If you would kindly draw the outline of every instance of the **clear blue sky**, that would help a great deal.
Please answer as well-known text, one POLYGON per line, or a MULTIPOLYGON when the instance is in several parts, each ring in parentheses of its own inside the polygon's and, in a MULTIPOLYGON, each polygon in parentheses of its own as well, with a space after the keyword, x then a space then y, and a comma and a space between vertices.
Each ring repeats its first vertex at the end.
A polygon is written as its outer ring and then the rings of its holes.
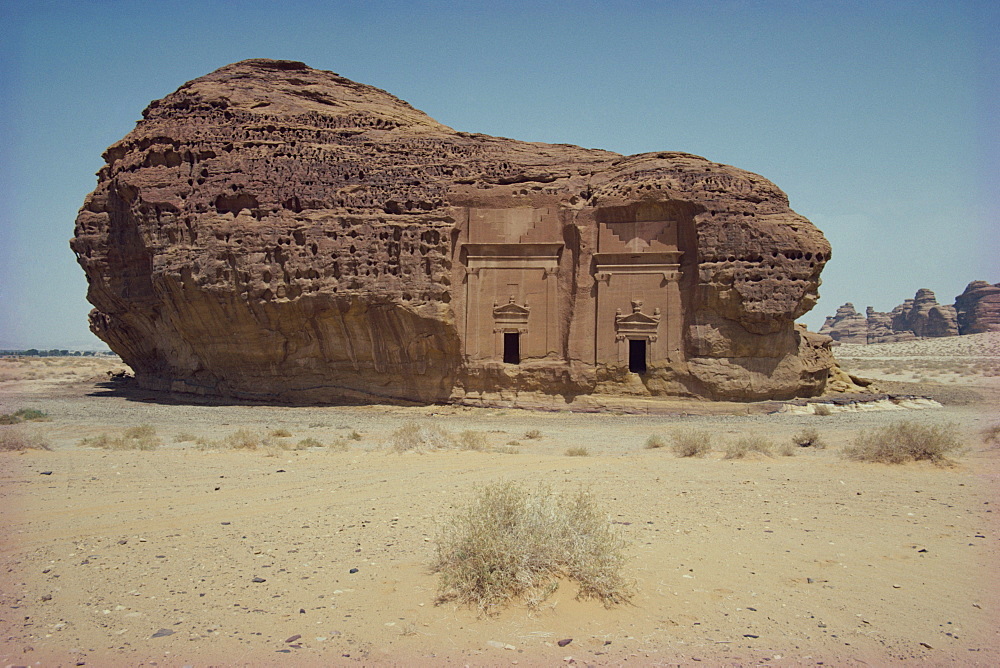
POLYGON ((99 343, 87 330, 86 283, 67 245, 77 210, 95 184, 103 150, 131 130, 146 104, 223 65, 250 57, 296 59, 387 90, 455 129, 631 153, 659 150, 682 150, 763 174, 788 193, 793 208, 813 221, 834 244, 817 308, 803 319, 813 330, 845 300, 886 311, 924 286, 936 291, 940 301, 950 304, 970 280, 1000 281, 1000 200, 998 135, 1000 56, 1000 4, 996 0, 894 1, 752 1, 748 0, 493 2, 397 1, 99 1, 0 0, 0 129, 5 140, 0 154, 0 347, 70 347, 99 343))

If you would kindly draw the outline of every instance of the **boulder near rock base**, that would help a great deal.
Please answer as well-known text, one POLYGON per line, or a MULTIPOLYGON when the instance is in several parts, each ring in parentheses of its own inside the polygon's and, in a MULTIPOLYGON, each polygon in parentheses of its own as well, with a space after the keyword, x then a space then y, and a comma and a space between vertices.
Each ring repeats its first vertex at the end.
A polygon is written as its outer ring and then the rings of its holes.
POLYGON ((78 216, 72 247, 88 278, 92 329, 135 370, 138 381, 148 388, 255 399, 299 402, 480 400, 528 391, 571 398, 581 394, 675 395, 744 400, 807 396, 822 392, 833 365, 828 340, 793 325, 813 304, 830 245, 810 222, 790 209, 785 193, 761 176, 685 153, 659 152, 628 156, 572 146, 530 143, 452 130, 384 91, 296 62, 259 59, 234 63, 191 82, 148 106, 136 128, 104 153, 106 164, 78 216))

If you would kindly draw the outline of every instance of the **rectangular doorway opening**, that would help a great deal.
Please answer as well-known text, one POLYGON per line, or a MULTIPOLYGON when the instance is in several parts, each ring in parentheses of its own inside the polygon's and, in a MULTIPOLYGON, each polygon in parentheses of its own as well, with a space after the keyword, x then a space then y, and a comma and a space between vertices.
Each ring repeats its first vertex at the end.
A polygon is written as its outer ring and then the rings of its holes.
POLYGON ((519 336, 521 335, 517 332, 504 332, 503 337, 503 362, 509 364, 520 364, 519 336))
POLYGON ((647 341, 644 339, 629 339, 629 371, 638 374, 645 374, 647 370, 647 366, 646 362, 647 356, 647 341))

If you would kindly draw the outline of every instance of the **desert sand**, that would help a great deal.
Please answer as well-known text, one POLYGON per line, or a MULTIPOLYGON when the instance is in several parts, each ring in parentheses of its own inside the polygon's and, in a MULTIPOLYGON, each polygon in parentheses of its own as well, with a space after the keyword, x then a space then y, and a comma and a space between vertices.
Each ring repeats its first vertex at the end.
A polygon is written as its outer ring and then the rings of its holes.
POLYGON ((699 402, 623 405, 604 413, 442 406, 287 407, 213 403, 145 393, 107 377, 121 362, 92 358, 0 359, 0 414, 30 407, 47 412, 50 419, 1 428, 45 440, 53 449, 0 453, 0 666, 640 665, 1000 665, 997 508, 1000 503, 1000 449, 980 433, 1000 421, 997 334, 941 340, 838 348, 836 354, 851 373, 886 379, 886 391, 934 397, 943 406, 920 410, 844 411, 825 416, 772 412, 776 406, 699 402), (537 610, 516 603, 492 618, 455 603, 436 604, 438 579, 430 570, 438 527, 482 486, 499 479, 548 484, 558 493, 588 490, 629 543, 626 575, 636 583, 632 604, 605 609, 596 601, 577 601, 575 583, 567 581, 537 610), (846 461, 839 452, 860 431, 904 418, 926 424, 952 423, 967 447, 951 467, 919 463, 894 466, 846 461), (398 454, 384 447, 392 432, 407 422, 432 423, 456 434, 471 429, 510 453, 449 450, 398 454), (804 427, 816 427, 828 448, 795 448, 795 455, 723 460, 725 443, 749 433, 783 444, 804 427), (669 448, 646 449, 645 440, 685 426, 711 431, 716 451, 698 459, 676 458, 669 448), (151 424, 164 444, 151 451, 98 449, 80 440, 151 424), (218 440, 242 428, 271 439, 255 451, 226 449, 218 440), (306 438, 347 448, 286 449, 306 438), (565 456, 569 447, 585 447, 590 456, 565 456))

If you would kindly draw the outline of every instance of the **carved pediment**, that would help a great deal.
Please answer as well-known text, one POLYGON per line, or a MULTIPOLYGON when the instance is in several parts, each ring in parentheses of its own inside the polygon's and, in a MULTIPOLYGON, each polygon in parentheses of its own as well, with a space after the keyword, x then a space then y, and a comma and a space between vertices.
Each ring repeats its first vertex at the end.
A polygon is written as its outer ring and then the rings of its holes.
POLYGON ((641 312, 643 302, 635 299, 632 303, 632 313, 628 315, 622 315, 620 308, 615 314, 616 340, 623 340, 627 338, 646 338, 651 341, 655 341, 657 337, 658 326, 661 316, 658 308, 654 310, 652 315, 647 315, 641 312))
POLYGON ((516 328, 521 331, 527 324, 530 310, 527 304, 519 305, 515 303, 515 298, 511 296, 508 303, 503 305, 494 304, 493 315, 496 326, 501 327, 516 328))

